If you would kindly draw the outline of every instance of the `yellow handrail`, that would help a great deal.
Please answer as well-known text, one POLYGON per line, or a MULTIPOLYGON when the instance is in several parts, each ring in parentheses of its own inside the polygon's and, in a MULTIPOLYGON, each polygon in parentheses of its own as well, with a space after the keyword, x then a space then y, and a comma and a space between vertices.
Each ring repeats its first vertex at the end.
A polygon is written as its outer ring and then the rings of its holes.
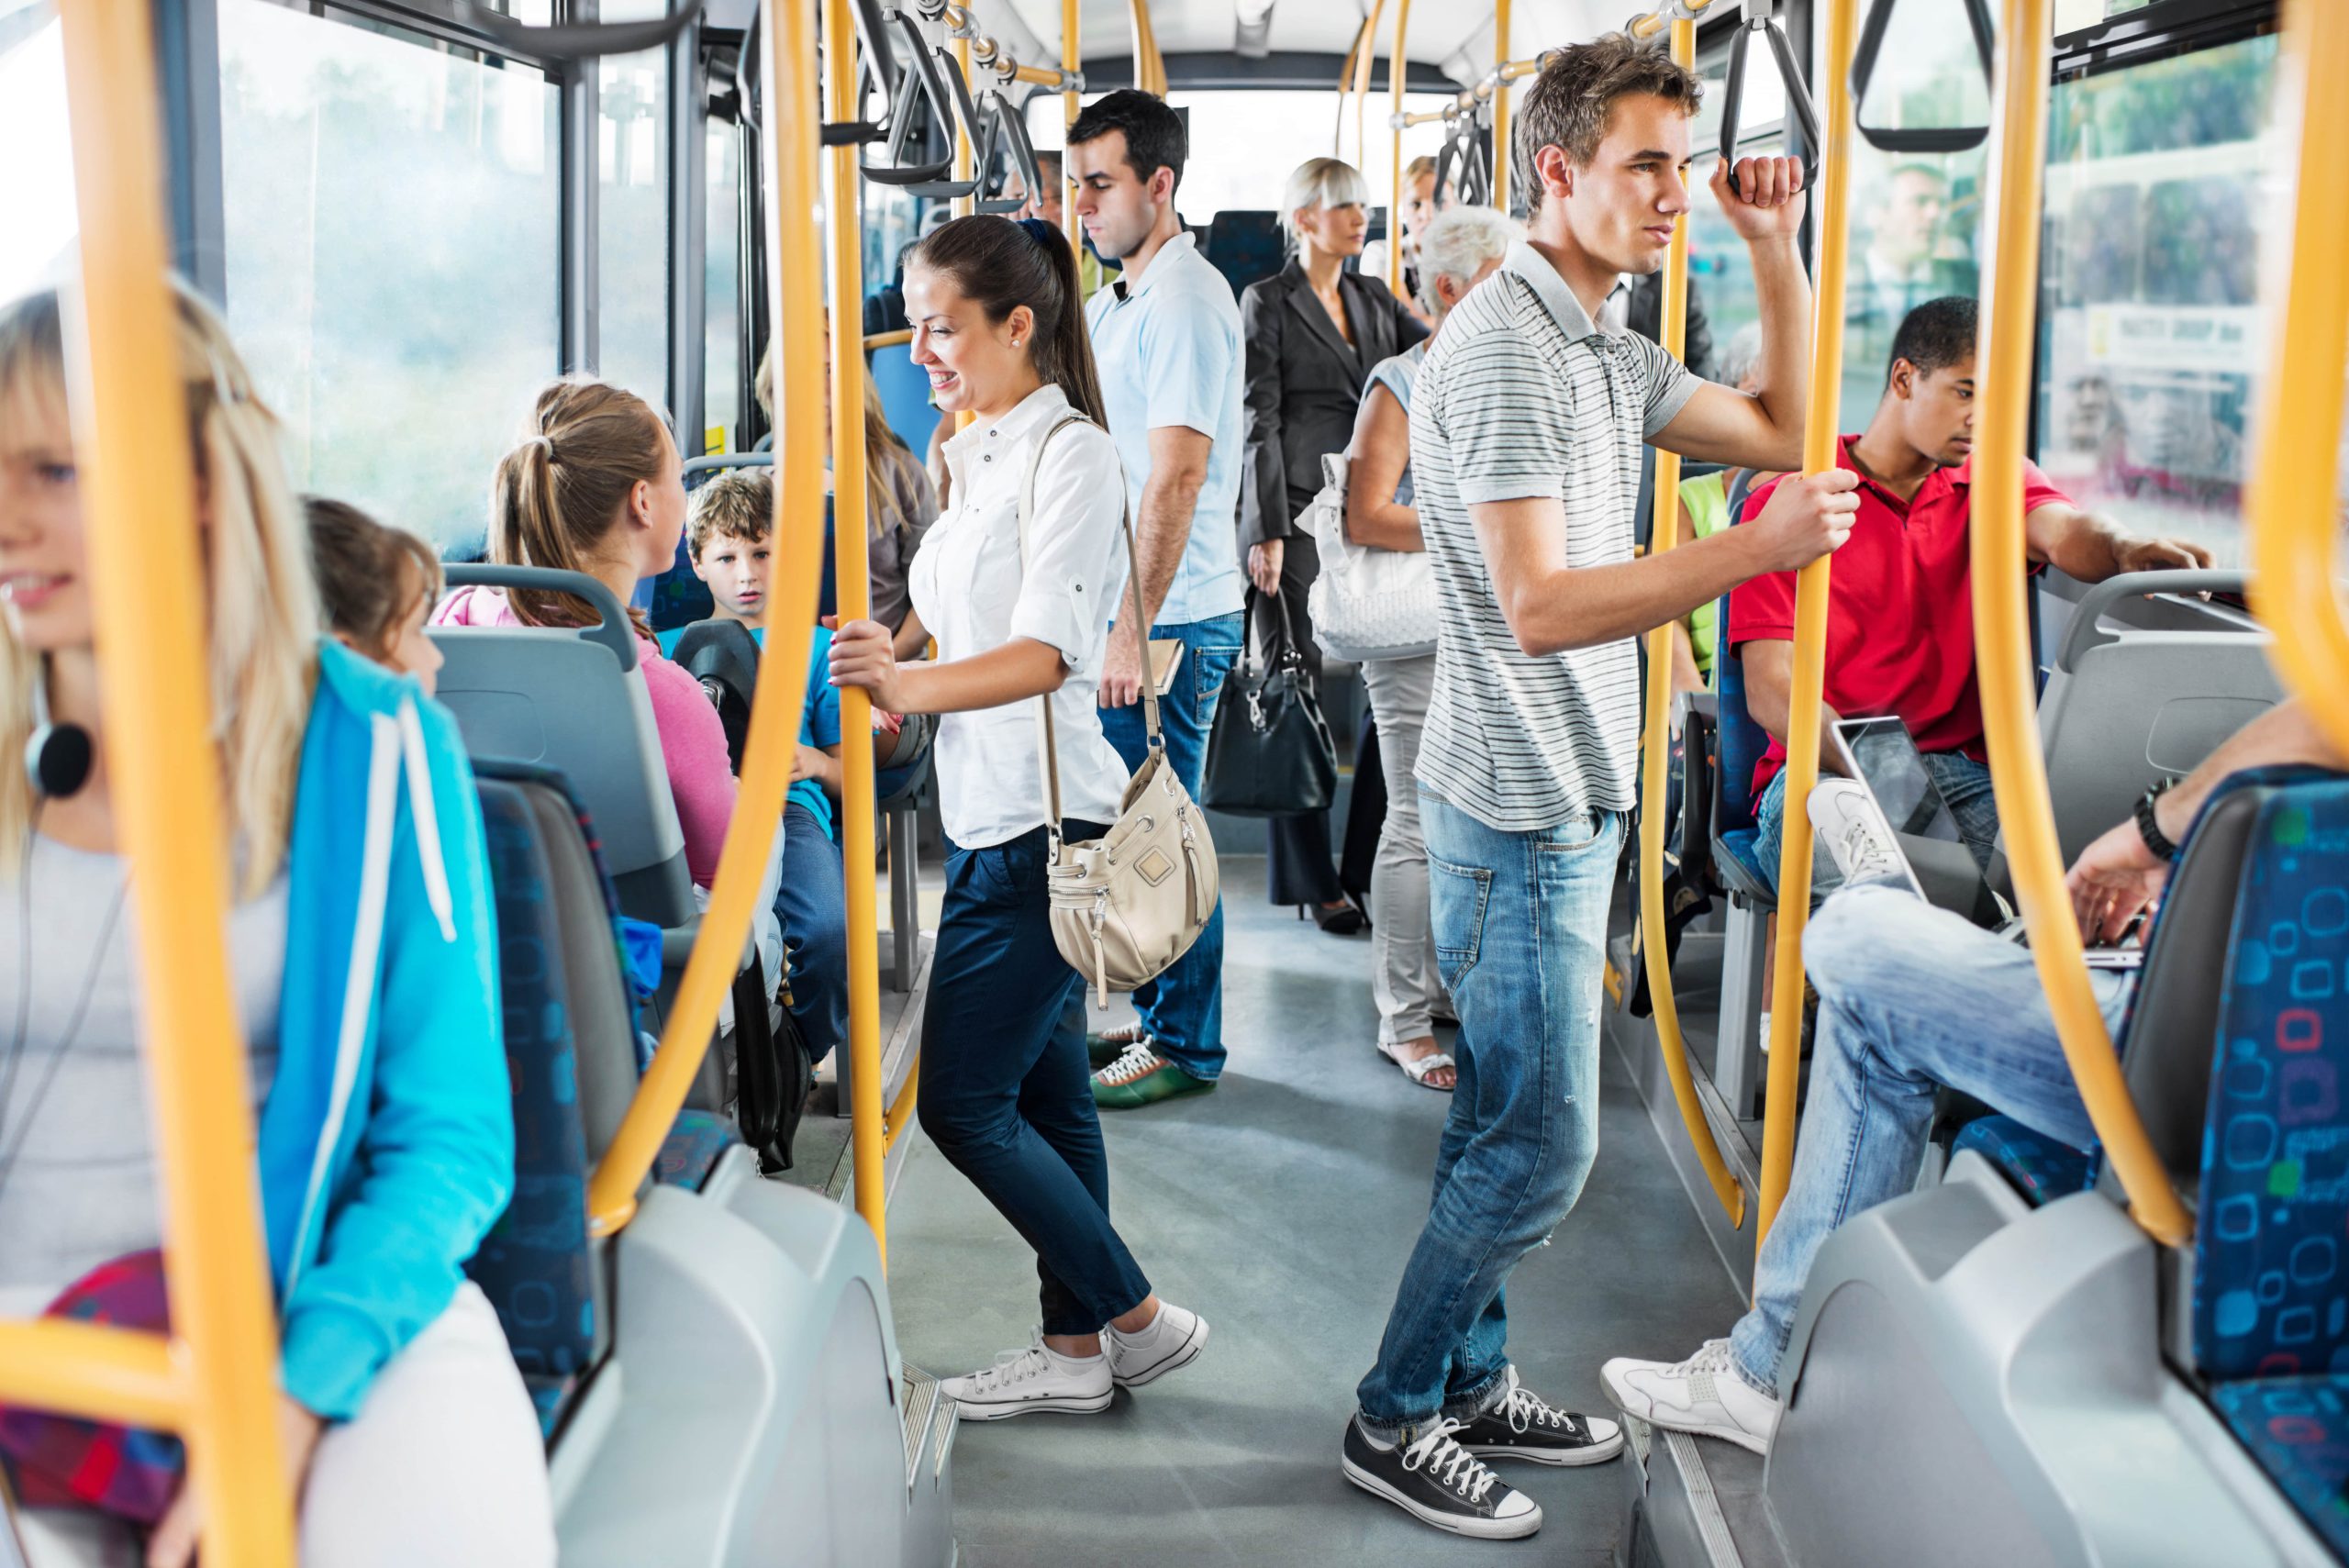
MULTIPOLYGON (((1508 78, 1501 73, 1510 61, 1511 26, 1511 0, 1495 0, 1495 59, 1492 124, 1493 175, 1490 183, 1492 206, 1505 215, 1508 212, 1508 190, 1511 169, 1508 78)), ((1441 204, 1442 192, 1434 194, 1441 204)), ((1693 31, 1690 48, 1693 60, 1693 31)), ((1677 53, 1676 34, 1674 45, 1677 53)))
MULTIPOLYGON (((968 129, 956 116, 951 179, 964 183, 973 178, 974 151, 970 139, 968 129)), ((966 88, 973 83, 973 70, 971 39, 958 38, 952 40, 954 59, 966 88)), ((970 216, 975 211, 975 192, 954 197, 951 205, 952 217, 958 218, 970 216)))
MULTIPOLYGON (((1756 1247, 1765 1240, 1789 1181, 1795 1137, 1804 984, 1801 948, 1812 883, 1813 838, 1806 803, 1818 777, 1830 570, 1830 558, 1821 557, 1798 573, 1775 965, 1756 1247)), ((1819 194, 1813 339, 1804 441, 1804 472, 1824 473, 1839 466, 1838 403, 1842 373, 1853 112, 1848 81, 1855 43, 1858 0, 1829 0, 1820 83, 1823 148, 1815 188, 1819 194)), ((1787 83, 1788 92, 1802 91, 1800 83, 1787 83)))
POLYGON ((1373 0, 1372 9, 1365 20, 1360 48, 1353 67, 1353 89, 1355 95, 1356 164, 1358 168, 1366 159, 1366 107, 1372 86, 1379 24, 1383 16, 1386 0, 1373 0))
POLYGON ((1074 86, 1081 73, 1081 0, 1062 0, 1062 67, 1065 83, 1072 84, 1062 95, 1063 119, 1063 233, 1073 251, 1082 261, 1084 239, 1081 221, 1074 202, 1067 198, 1066 131, 1074 125, 1081 113, 1080 95, 1074 86))
MULTIPOLYGON (((876 890, 871 869, 875 863, 875 789, 870 693, 844 686, 839 694, 842 759, 841 839, 844 866, 852 1168, 856 1207, 874 1231, 885 1270, 886 1247, 876 890)), ((870 617, 871 603, 863 355, 845 327, 863 311, 861 181, 858 148, 844 144, 830 150, 831 319, 842 327, 831 336, 831 428, 836 604, 841 623, 870 617)), ((824 0, 826 97, 834 121, 856 118, 856 33, 848 0, 824 0)))
MULTIPOLYGON (((1402 133, 1399 125, 1396 124, 1390 146, 1391 176, 1386 280, 1390 291, 1399 297, 1403 291, 1402 214, 1404 203, 1402 133)), ((1391 121, 1400 122, 1403 116, 1408 71, 1406 45, 1411 0, 1397 0, 1397 14, 1389 62, 1388 81, 1391 121)))
POLYGON ((636 1211, 636 1197, 711 1042, 719 1007, 737 973, 790 780, 818 599, 823 534, 822 361, 800 346, 818 343, 824 333, 821 250, 806 206, 784 195, 818 191, 816 17, 811 6, 785 3, 769 8, 766 100, 773 134, 763 139, 779 411, 776 472, 777 608, 764 639, 734 809, 708 903, 660 1044, 609 1149, 596 1170, 589 1189, 590 1230, 603 1236, 622 1229, 636 1211))
MULTIPOLYGON (((1640 836, 1642 949, 1661 1054, 1693 1149, 1715 1194, 1734 1225, 1742 1228, 1745 1211, 1745 1191, 1727 1167, 1698 1095, 1680 1024, 1668 955, 1662 865, 1664 843, 1675 622, 1648 632, 1640 836)), ((1688 227, 1686 217, 1674 228, 1664 275, 1661 314, 1664 348, 1676 358, 1685 356, 1688 227)), ((1651 550, 1658 555, 1676 544, 1680 454, 1660 449, 1655 452, 1654 508, 1651 550)), ((1673 25, 1670 50, 1678 64, 1694 65, 1695 23, 1680 20, 1673 25)))
POLYGON ((863 339, 863 347, 868 350, 893 346, 909 345, 913 336, 911 328, 905 328, 882 332, 866 334, 863 339))
POLYGON ((1653 11, 1636 17, 1625 27, 1632 38, 1643 40, 1653 37, 1666 27, 1691 18, 1701 19, 1703 13, 1717 3, 1728 3, 1728 0, 1681 0, 1680 5, 1665 4, 1656 6, 1653 11), (1687 18, 1681 16, 1683 9, 1689 15, 1687 18))
MULTIPOLYGON (((2135 1108, 2088 979, 2055 828, 2038 723, 2027 597, 2022 472, 2032 398, 2047 78, 2051 46, 2050 0, 2006 0, 1996 74, 1997 128, 1985 201, 1993 265, 1982 292, 1978 363, 1982 369, 1970 535, 1977 677, 1999 822, 2035 965, 2083 1104, 2140 1224, 2157 1240, 2175 1246, 2190 1238, 2192 1228, 2135 1108)), ((2328 462, 2340 435, 2337 422, 2324 440, 2328 462)), ((2332 373, 2337 384, 2341 367, 2337 339, 2332 373)))
POLYGON ((2335 460, 2343 422, 2343 349, 2349 331, 2349 281, 2338 260, 2349 251, 2349 186, 2327 172, 2349 131, 2349 96, 2337 90, 2349 65, 2349 11, 2339 5, 2291 0, 2285 12, 2278 100, 2284 117, 2298 108, 2300 134, 2288 307, 2275 318, 2276 339, 2260 425, 2262 449, 2251 470, 2249 509, 2253 528, 2253 604, 2274 635, 2273 659, 2286 685, 2302 699, 2333 747, 2349 755, 2349 639, 2335 584, 2339 491, 2335 460))
POLYGON ((1163 58, 1158 48, 1148 0, 1130 0, 1129 14, 1132 43, 1134 84, 1142 91, 1163 97, 1166 95, 1167 87, 1163 58))
POLYGON ((162 137, 148 6, 140 0, 82 0, 61 9, 81 239, 82 336, 67 338, 81 373, 71 378, 93 572, 90 575, 105 700, 120 719, 107 736, 122 851, 135 869, 130 910, 139 949, 144 1051, 157 1142, 173 1340, 60 1322, 13 1325, 0 1338, 0 1397, 178 1429, 187 1440, 207 1561, 282 1568, 294 1562, 293 1503, 284 1478, 275 1408, 278 1348, 251 1150, 256 1140, 244 1042, 230 993, 225 929, 229 877, 212 727, 190 441, 161 205, 162 137))

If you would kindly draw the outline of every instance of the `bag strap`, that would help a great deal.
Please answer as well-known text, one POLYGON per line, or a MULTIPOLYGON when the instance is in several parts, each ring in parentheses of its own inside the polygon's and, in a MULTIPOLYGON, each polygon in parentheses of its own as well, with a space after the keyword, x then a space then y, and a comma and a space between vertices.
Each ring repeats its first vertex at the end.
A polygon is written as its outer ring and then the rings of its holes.
MULTIPOLYGON (((1129 496, 1121 472, 1119 484, 1121 528, 1129 561, 1127 605, 1142 650, 1141 688, 1149 746, 1154 753, 1163 751, 1163 740, 1154 678, 1149 666, 1148 636, 1139 583, 1139 560, 1129 496)), ((1052 710, 1052 692, 1037 697, 1040 767, 1047 813, 1047 834, 1057 859, 1063 812, 1056 753, 1056 730, 1052 710)), ((1017 502, 1018 536, 1023 580, 1029 565, 1029 530, 1037 477, 1044 452, 1053 437, 1070 425, 1093 423, 1084 414, 1071 409, 1052 424, 1036 442, 1017 502)))

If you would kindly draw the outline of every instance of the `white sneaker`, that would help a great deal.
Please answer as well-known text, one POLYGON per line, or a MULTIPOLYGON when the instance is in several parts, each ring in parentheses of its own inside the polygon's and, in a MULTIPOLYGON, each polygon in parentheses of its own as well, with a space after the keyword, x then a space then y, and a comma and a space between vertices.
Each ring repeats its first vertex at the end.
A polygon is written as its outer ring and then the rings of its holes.
POLYGON ((994 1420, 1035 1412, 1089 1414, 1108 1409, 1115 1391, 1108 1355, 1081 1358, 1063 1357, 1042 1345, 1041 1334, 1026 1349, 1001 1353, 993 1365, 965 1375, 942 1380, 940 1389, 955 1402, 962 1420, 994 1420))
POLYGON ((1893 830, 1866 786, 1848 779, 1830 779, 1816 785, 1808 796, 1807 810, 1818 841, 1833 860, 1847 884, 1871 881, 1898 880, 1923 897, 1922 890, 1898 846, 1893 830))
POLYGON ((1130 1336, 1105 1327, 1101 1335, 1115 1385, 1129 1388, 1141 1387, 1196 1360, 1209 1340, 1209 1324, 1196 1313, 1162 1299, 1159 1314, 1146 1329, 1130 1336))
POLYGON ((1623 1412, 1666 1429, 1720 1438, 1757 1453, 1767 1454, 1782 1409, 1779 1400, 1753 1389, 1732 1368, 1728 1340, 1711 1340, 1694 1356, 1677 1364, 1622 1358, 1609 1360, 1600 1371, 1609 1396, 1623 1412))

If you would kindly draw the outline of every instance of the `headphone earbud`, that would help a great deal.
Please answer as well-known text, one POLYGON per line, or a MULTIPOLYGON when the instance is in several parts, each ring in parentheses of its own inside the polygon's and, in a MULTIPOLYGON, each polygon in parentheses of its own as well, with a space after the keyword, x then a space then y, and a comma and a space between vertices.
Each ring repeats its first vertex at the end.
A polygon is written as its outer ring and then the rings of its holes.
POLYGON ((95 749, 90 732, 76 724, 51 724, 47 690, 46 662, 35 674, 32 694, 33 727, 25 748, 24 763, 28 783, 38 799, 65 798, 75 795, 87 783, 94 765, 95 749))

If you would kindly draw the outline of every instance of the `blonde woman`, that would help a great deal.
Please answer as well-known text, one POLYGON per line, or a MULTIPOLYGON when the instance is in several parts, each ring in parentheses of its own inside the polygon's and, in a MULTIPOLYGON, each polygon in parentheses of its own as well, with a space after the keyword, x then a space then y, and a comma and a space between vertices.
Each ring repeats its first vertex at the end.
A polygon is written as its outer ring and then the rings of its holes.
MULTIPOLYGON (((1427 336, 1427 329, 1379 279, 1344 269, 1362 253, 1368 227, 1367 186, 1352 164, 1319 157, 1298 167, 1289 177, 1282 216, 1294 254, 1282 272, 1248 287, 1241 299, 1246 361, 1244 461, 1240 506, 1240 538, 1251 583, 1259 594, 1282 600, 1288 627, 1309 668, 1319 668, 1305 601, 1319 563, 1311 536, 1295 525, 1321 485, 1321 458, 1346 449, 1370 370, 1427 336)), ((1310 906, 1323 929, 1342 935, 1361 929, 1362 916, 1342 889, 1331 860, 1327 810, 1271 821, 1269 896, 1275 905, 1310 906)), ((1259 643, 1277 636, 1284 617, 1271 606, 1252 616, 1259 643)))
MULTIPOLYGON (((453 721, 414 684, 322 636, 302 518, 281 464, 279 428, 210 309, 182 292, 175 318, 206 543, 209 660, 234 872, 228 934, 258 1124, 257 1170, 282 1340, 280 1421, 306 1564, 546 1564, 555 1560, 551 1512, 538 1422, 491 1306, 460 1273, 511 1192, 514 1144, 483 834, 472 774, 453 721)), ((60 303, 45 293, 0 311, 0 748, 19 757, 40 718, 87 738, 86 767, 63 757, 37 791, 24 768, 0 768, 0 988, 16 996, 0 1085, 0 1309, 29 1314, 95 1270, 157 1249, 156 1158, 140 1065, 135 944, 94 640, 90 559, 69 422, 60 303)), ((31 1529, 77 1560, 116 1561, 135 1547, 135 1527, 115 1515, 33 1509, 31 1529)), ((200 1529, 184 1490, 154 1526, 145 1559, 154 1568, 186 1568, 200 1529)))

